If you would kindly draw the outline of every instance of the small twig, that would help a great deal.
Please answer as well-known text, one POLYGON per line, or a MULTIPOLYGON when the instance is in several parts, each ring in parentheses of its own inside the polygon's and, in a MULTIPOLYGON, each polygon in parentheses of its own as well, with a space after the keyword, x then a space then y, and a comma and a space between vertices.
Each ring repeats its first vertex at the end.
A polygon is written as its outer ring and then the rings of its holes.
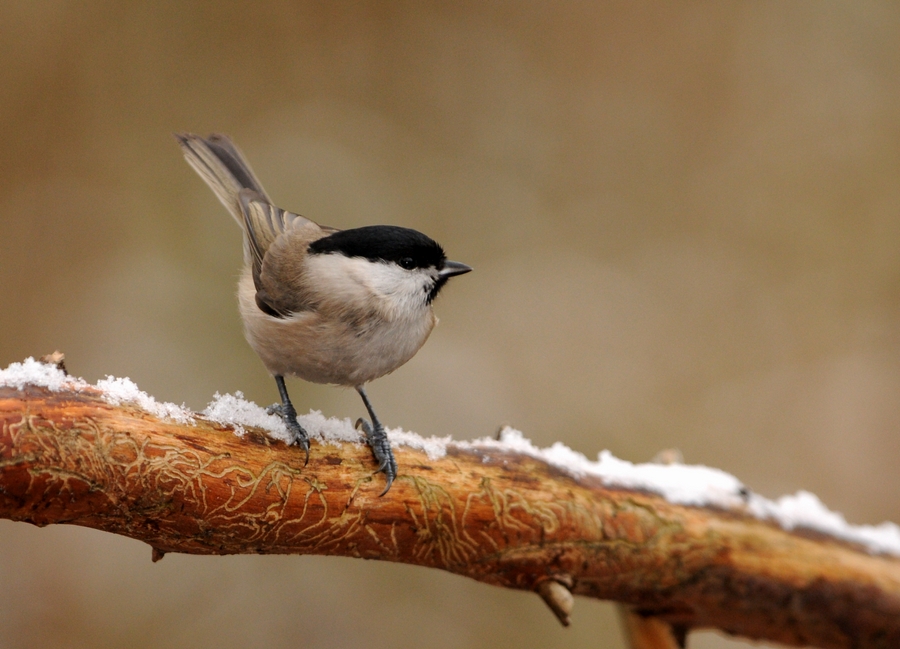
POLYGON ((637 614, 626 606, 619 605, 618 608, 630 649, 684 649, 686 645, 686 627, 675 628, 671 625, 655 617, 643 616, 637 614))

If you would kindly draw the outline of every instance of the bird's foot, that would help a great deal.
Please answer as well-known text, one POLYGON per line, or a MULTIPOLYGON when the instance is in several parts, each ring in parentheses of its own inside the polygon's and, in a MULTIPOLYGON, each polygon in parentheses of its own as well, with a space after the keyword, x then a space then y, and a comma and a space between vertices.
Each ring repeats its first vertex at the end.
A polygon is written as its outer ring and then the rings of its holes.
POLYGON ((284 422, 287 428, 291 440, 289 444, 297 446, 305 452, 305 465, 308 464, 310 447, 308 435, 305 430, 298 422, 296 411, 291 407, 287 408, 282 404, 273 404, 265 409, 268 414, 273 414, 279 416, 284 422))
POLYGON ((356 429, 362 429, 366 436, 369 445, 378 464, 375 473, 384 472, 387 484, 380 496, 384 496, 390 489, 398 471, 397 464, 392 451, 390 443, 382 425, 376 419, 374 428, 367 420, 360 418, 355 425, 356 429))

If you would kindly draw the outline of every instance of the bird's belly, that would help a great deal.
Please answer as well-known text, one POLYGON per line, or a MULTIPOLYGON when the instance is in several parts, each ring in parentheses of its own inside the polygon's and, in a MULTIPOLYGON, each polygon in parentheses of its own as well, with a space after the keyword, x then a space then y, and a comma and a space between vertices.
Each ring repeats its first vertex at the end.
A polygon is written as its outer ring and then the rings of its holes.
POLYGON ((291 375, 316 383, 357 386, 390 373, 408 361, 421 347, 427 339, 436 321, 430 308, 424 310, 419 317, 410 317, 388 322, 381 320, 370 322, 364 326, 348 321, 324 318, 317 311, 307 311, 284 318, 271 317, 260 311, 252 297, 246 299, 241 295, 240 303, 247 340, 273 375, 291 375))

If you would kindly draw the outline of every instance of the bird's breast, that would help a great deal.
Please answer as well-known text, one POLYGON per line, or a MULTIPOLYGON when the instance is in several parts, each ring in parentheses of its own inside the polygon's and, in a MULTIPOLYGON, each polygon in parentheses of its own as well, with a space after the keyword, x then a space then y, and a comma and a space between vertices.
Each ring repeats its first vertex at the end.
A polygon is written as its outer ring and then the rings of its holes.
POLYGON ((246 338, 271 373, 275 375, 293 375, 312 382, 352 386, 361 385, 391 372, 407 362, 424 345, 436 322, 431 306, 394 313, 390 319, 380 316, 375 312, 365 314, 313 308, 281 318, 269 316, 259 309, 255 300, 255 288, 249 272, 245 272, 239 284, 238 297, 246 338))

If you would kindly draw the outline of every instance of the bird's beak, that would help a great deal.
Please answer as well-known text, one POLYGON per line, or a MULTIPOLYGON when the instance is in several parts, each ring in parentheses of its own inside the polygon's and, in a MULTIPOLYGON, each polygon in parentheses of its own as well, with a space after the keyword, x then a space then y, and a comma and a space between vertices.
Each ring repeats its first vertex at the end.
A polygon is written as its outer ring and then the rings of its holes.
POLYGON ((444 262, 443 266, 439 272, 439 276, 442 278, 448 278, 456 275, 460 275, 472 271, 471 267, 462 263, 448 260, 444 262))

